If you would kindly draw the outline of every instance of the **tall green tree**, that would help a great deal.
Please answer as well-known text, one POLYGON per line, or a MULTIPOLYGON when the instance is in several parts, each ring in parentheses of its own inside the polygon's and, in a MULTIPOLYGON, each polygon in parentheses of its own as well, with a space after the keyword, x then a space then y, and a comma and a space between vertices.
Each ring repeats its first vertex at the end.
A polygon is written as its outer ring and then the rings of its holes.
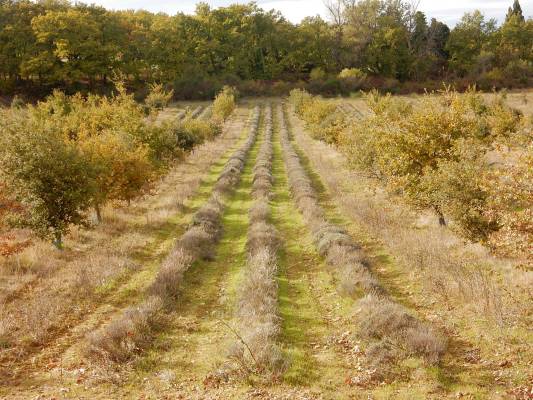
POLYGON ((351 4, 346 10, 346 38, 351 51, 356 55, 355 64, 362 67, 372 73, 402 79, 408 77, 410 57, 409 44, 410 35, 407 20, 409 10, 405 2, 390 0, 364 0, 357 3, 351 4))
POLYGON ((460 76, 464 76, 470 73, 478 72, 476 70, 480 63, 484 63, 483 68, 487 68, 485 59, 479 60, 485 44, 489 42, 496 29, 496 21, 493 19, 486 21, 482 13, 478 9, 472 13, 468 13, 463 16, 461 20, 451 32, 446 47, 446 51, 448 51, 450 56, 450 66, 453 71, 460 76))
POLYGON ((514 0, 513 6, 508 8, 508 12, 506 16, 506 21, 513 17, 517 17, 520 21, 524 22, 525 20, 521 6, 519 2, 519 0, 514 0))

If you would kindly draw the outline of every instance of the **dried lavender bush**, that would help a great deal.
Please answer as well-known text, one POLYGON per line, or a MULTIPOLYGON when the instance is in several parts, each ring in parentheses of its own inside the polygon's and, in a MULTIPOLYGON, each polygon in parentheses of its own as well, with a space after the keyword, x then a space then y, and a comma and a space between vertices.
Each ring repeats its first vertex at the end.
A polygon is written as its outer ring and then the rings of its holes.
POLYGON ((209 199, 194 215, 191 226, 177 241, 170 253, 164 261, 162 266, 148 290, 150 297, 134 309, 130 308, 109 324, 88 335, 88 344, 87 353, 94 358, 105 361, 124 362, 130 360, 138 353, 150 345, 153 334, 160 326, 171 302, 178 296, 181 282, 184 274, 195 261, 212 257, 214 248, 220 237, 222 228, 221 219, 224 207, 224 195, 230 192, 239 181, 248 154, 255 141, 258 132, 259 108, 255 108, 251 119, 249 136, 245 143, 230 158, 222 171, 209 199))
POLYGON ((415 354, 421 356, 429 363, 437 363, 447 347, 444 338, 393 301, 385 290, 373 276, 368 266, 363 262, 364 258, 360 248, 344 229, 327 221, 324 211, 320 205, 311 181, 291 143, 284 110, 280 106, 283 117, 281 127, 281 141, 285 163, 289 180, 289 186, 297 206, 313 234, 317 249, 334 271, 340 282, 342 292, 352 295, 368 294, 358 302, 358 317, 359 334, 363 337, 392 341, 408 355, 415 354), (395 328, 384 329, 383 321, 393 327, 392 322, 397 322, 395 328))
POLYGON ((271 172, 273 155, 272 140, 272 112, 270 104, 265 111, 265 139, 259 150, 254 171, 252 191, 252 196, 255 200, 250 210, 250 222, 247 242, 248 258, 244 278, 239 290, 239 298, 236 316, 238 321, 240 337, 230 348, 229 357, 235 361, 240 371, 246 373, 254 372, 271 376, 280 376, 288 365, 279 347, 279 337, 281 330, 281 320, 278 314, 277 253, 280 244, 278 233, 273 225, 269 223, 269 207, 268 202, 271 196, 273 180, 271 172))

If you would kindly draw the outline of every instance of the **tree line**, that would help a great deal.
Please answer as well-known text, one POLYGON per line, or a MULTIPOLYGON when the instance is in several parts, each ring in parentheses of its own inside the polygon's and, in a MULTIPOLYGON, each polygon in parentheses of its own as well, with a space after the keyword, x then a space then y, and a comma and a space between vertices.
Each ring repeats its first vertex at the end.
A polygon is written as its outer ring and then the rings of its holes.
POLYGON ((331 0, 326 3, 331 18, 327 21, 318 16, 305 18, 299 25, 289 22, 279 12, 263 10, 254 3, 213 8, 206 3, 198 3, 194 15, 179 13, 175 15, 142 11, 111 11, 98 6, 59 0, 44 1, 14 0, 0 0, 0 88, 7 93, 23 89, 36 91, 60 87, 73 91, 105 86, 111 77, 119 76, 137 88, 146 88, 145 82, 158 82, 174 86, 176 97, 192 92, 210 98, 225 83, 234 84, 249 82, 243 88, 253 92, 257 81, 308 81, 314 70, 316 91, 336 91, 344 82, 337 74, 345 68, 357 68, 374 87, 382 81, 392 86, 402 82, 424 82, 456 79, 496 86, 526 86, 533 75, 533 20, 524 16, 518 0, 514 1, 501 27, 478 11, 467 13, 453 29, 434 18, 430 20, 411 3, 404 0, 331 0))

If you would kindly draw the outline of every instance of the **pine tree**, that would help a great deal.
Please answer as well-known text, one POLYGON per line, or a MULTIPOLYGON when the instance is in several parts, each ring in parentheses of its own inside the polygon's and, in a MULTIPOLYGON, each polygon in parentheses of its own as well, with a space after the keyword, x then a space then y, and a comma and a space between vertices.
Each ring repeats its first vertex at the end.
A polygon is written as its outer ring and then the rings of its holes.
POLYGON ((519 2, 519 0, 514 0, 513 6, 508 8, 508 12, 506 16, 506 21, 508 21, 512 16, 516 16, 518 17, 520 21, 524 22, 525 20, 521 6, 519 2))

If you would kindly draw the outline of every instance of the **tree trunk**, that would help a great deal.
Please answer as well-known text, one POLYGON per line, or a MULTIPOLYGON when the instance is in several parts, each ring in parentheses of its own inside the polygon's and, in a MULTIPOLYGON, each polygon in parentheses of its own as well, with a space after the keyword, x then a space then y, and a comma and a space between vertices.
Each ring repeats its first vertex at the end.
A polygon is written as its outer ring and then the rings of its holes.
POLYGON ((53 243, 57 250, 63 250, 62 233, 57 231, 54 234, 55 239, 54 239, 53 243))
POLYGON ((98 223, 101 223, 102 221, 101 209, 99 203, 95 203, 94 208, 95 210, 98 223))
POLYGON ((446 226, 447 224, 444 215, 438 206, 434 206, 435 211, 439 219, 439 225, 442 226, 446 226))

